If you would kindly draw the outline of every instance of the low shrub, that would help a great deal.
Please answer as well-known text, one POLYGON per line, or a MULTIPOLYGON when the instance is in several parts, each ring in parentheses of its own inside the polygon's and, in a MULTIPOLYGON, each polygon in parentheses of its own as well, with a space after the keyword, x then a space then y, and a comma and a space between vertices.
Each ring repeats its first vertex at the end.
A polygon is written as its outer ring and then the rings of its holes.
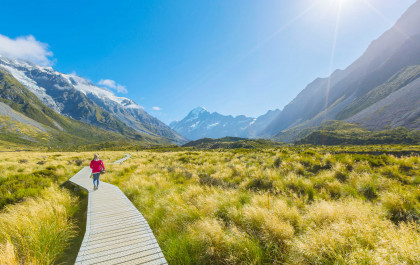
POLYGON ((74 161, 77 166, 81 166, 82 165, 84 161, 80 159, 77 159, 74 161))
POLYGON ((414 197, 408 196, 403 194, 399 194, 392 192, 386 192, 381 198, 381 202, 384 209, 388 218, 393 222, 397 224, 401 222, 414 221, 420 221, 420 204, 418 200, 414 197))

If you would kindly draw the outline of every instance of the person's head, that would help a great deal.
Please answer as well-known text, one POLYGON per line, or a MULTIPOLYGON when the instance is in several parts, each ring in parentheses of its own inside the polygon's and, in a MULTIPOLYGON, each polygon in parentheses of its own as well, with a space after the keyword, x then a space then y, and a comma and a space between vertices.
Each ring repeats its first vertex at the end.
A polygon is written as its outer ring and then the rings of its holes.
POLYGON ((99 155, 98 154, 94 154, 94 160, 99 160, 99 155))

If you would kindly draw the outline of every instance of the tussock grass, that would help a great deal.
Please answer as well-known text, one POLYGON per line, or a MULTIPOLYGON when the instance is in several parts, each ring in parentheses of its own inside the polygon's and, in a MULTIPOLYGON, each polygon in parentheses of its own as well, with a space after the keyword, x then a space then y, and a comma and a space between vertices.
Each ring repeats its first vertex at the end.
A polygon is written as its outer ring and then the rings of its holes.
MULTIPOLYGON (((147 151, 132 153, 132 158, 121 165, 110 165, 111 173, 104 175, 104 179, 118 185, 143 214, 150 224, 167 259, 170 264, 420 264, 419 241, 420 192, 416 180, 420 172, 420 159, 415 155, 401 156, 352 153, 357 151, 356 147, 314 148, 286 147, 277 149, 255 150, 228 150, 155 152, 147 151)), ((380 152, 377 147, 363 147, 366 152, 380 152)))
POLYGON ((7 206, 0 214, 0 264, 53 264, 68 245, 69 240, 76 235, 75 227, 71 219, 72 214, 74 213, 77 200, 73 197, 65 190, 53 186, 44 190, 39 198, 28 198, 23 202, 18 204, 7 206))
MULTIPOLYGON (((170 264, 420 264, 420 186, 420 161, 417 146, 373 146, 313 147, 295 146, 272 149, 195 151, 173 150, 167 153, 161 150, 132 152, 132 158, 122 164, 106 165, 108 173, 100 178, 119 186, 149 222, 167 259, 170 264)), ((51 264, 61 260, 60 256, 73 236, 75 228, 71 219, 76 201, 65 192, 56 187, 90 162, 94 153, 57 152, 53 153, 30 152, 0 153, 2 212, 0 216, 2 231, 0 239, 1 264, 51 264), (51 226, 51 233, 44 231, 51 226), (5 201, 12 194, 12 200, 5 201), (37 215, 36 209, 43 213, 37 215)), ((100 152, 104 162, 116 160, 124 156, 124 152, 100 152)))
POLYGON ((380 209, 369 203, 351 200, 335 202, 322 201, 311 206, 306 217, 306 230, 294 240, 287 259, 287 264, 418 264, 420 257, 419 253, 420 247, 420 235, 417 224, 412 222, 402 223, 398 226, 394 225, 391 221, 382 217, 380 209))

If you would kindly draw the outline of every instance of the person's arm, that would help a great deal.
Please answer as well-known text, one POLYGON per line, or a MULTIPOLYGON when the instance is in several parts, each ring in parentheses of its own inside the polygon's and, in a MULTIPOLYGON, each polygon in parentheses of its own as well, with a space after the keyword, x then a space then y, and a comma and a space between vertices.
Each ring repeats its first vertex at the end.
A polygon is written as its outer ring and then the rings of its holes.
POLYGON ((93 159, 90 163, 90 168, 93 169, 93 159))
POLYGON ((103 161, 101 159, 101 165, 104 170, 105 170, 105 167, 103 161))

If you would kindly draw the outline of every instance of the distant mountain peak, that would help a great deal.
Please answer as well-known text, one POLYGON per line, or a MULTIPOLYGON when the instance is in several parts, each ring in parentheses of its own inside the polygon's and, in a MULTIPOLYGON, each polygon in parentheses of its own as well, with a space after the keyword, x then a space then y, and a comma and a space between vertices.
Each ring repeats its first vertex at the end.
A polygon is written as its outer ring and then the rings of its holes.
POLYGON ((244 115, 239 115, 235 116, 229 115, 225 115, 215 112, 211 113, 203 107, 197 107, 190 111, 186 117, 180 121, 175 121, 170 123, 170 127, 185 137, 191 140, 194 140, 207 137, 212 138, 218 138, 227 136, 242 137, 256 137, 259 131, 265 128, 265 126, 275 118, 280 111, 279 110, 269 111, 265 114, 257 118, 248 117, 244 115))
POLYGON ((186 118, 191 119, 189 120, 194 119, 195 119, 202 115, 203 114, 210 114, 210 112, 209 112, 203 107, 197 107, 195 108, 189 112, 186 118))
POLYGON ((205 108, 200 106, 198 107, 197 107, 190 111, 191 114, 196 114, 208 112, 209 111, 205 108))

